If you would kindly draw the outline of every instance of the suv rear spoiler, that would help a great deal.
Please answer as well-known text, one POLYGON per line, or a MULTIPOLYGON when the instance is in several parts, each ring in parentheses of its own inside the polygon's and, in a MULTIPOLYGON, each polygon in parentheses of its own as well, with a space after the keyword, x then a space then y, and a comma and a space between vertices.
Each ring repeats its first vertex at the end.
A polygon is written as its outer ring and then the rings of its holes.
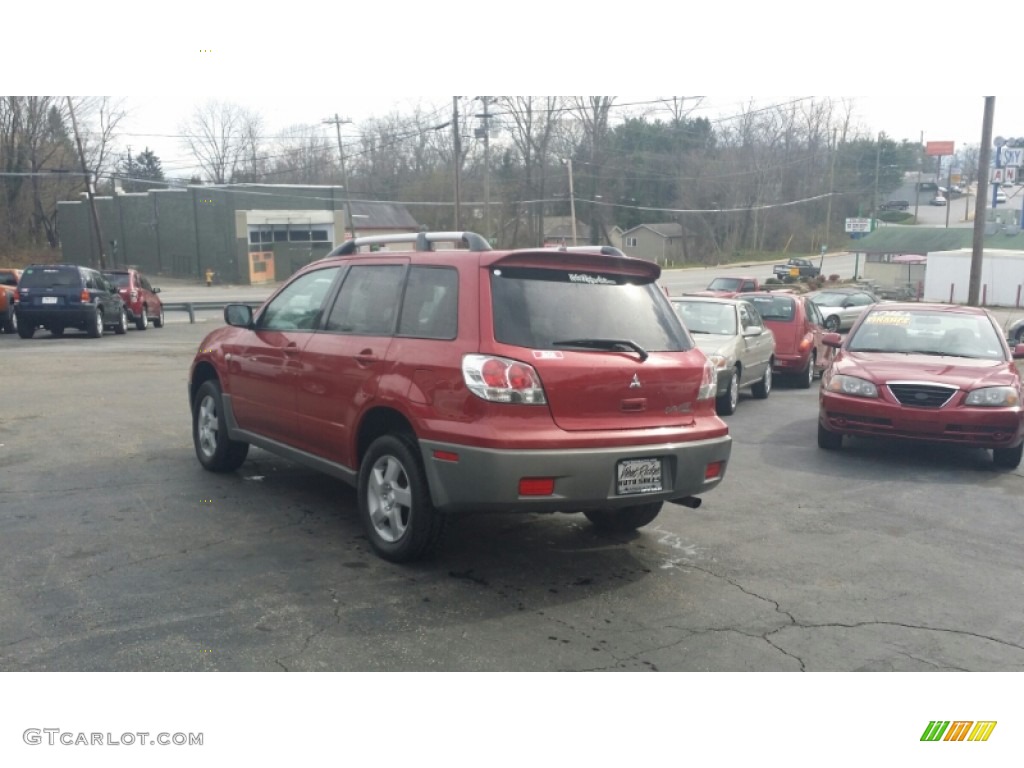
POLYGON ((349 240, 334 248, 327 256, 349 255, 357 252, 359 247, 367 245, 385 245, 395 243, 415 243, 414 250, 419 251, 433 251, 433 243, 438 242, 464 243, 471 252, 491 251, 491 247, 484 237, 474 232, 464 231, 462 232, 433 232, 401 233, 367 236, 349 240))

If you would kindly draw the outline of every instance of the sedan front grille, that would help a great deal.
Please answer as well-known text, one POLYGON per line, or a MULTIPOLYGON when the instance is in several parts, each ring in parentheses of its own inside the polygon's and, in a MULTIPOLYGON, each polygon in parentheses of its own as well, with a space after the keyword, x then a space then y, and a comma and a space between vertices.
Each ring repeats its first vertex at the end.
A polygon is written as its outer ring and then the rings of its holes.
POLYGON ((911 382, 889 382, 887 385, 894 398, 903 405, 912 407, 931 408, 939 408, 945 405, 957 391, 957 387, 927 383, 911 382))

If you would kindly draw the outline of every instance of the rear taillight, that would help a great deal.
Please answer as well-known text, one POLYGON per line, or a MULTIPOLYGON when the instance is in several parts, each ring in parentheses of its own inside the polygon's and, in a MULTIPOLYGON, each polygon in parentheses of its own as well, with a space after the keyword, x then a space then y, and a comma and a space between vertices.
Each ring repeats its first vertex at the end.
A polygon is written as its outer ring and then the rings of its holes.
POLYGON ((714 363, 710 360, 705 360, 701 383, 698 395, 698 401, 713 398, 715 395, 717 386, 717 375, 714 363))
POLYGON ((138 297, 138 293, 135 289, 130 292, 130 299, 133 303, 134 302, 136 301, 138 297))
POLYGON ((813 343, 811 339, 805 338, 799 343, 799 350, 801 353, 807 351, 813 343))
POLYGON ((88 290, 82 290, 79 297, 81 302, 86 303, 90 302, 90 296, 88 290))
POLYGON ((494 402, 521 404, 546 404, 546 397, 539 377, 534 367, 519 361, 495 356, 479 355, 468 355, 463 358, 463 376, 468 389, 482 399, 494 402))

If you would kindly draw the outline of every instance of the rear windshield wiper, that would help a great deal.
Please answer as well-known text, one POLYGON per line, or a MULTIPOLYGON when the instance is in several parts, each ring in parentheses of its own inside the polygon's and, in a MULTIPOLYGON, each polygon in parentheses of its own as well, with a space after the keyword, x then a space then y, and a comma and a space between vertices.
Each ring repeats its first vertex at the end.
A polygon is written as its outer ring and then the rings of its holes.
POLYGON ((641 362, 645 361, 649 357, 649 353, 641 346, 632 340, 610 339, 602 339, 593 338, 589 339, 576 339, 556 341, 551 343, 555 346, 568 346, 590 348, 604 350, 622 350, 626 349, 634 351, 639 355, 641 362))

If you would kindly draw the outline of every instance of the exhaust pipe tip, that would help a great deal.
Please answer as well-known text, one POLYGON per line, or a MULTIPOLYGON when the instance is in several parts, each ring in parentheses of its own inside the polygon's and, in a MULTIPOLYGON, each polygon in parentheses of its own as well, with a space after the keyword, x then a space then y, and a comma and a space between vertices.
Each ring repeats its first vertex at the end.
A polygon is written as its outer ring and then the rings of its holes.
POLYGON ((689 496, 672 500, 673 502, 693 509, 699 508, 702 503, 702 499, 694 496, 689 496))

